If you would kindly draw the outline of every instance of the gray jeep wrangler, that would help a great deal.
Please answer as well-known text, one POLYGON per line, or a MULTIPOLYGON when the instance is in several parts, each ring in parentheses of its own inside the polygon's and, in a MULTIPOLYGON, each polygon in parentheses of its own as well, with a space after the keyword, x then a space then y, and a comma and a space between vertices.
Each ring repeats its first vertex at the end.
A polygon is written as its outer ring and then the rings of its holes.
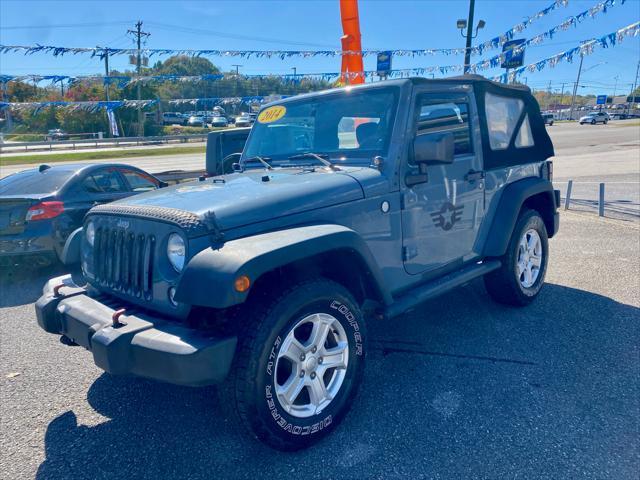
POLYGON ((551 185, 553 148, 537 103, 527 88, 493 83, 481 77, 469 76, 438 80, 402 79, 307 94, 270 104, 261 111, 233 172, 151 192, 89 210, 82 229, 69 240, 67 253, 78 252, 86 285, 77 285, 69 275, 50 280, 35 307, 40 327, 90 351, 97 366, 112 374, 130 374, 182 385, 199 386, 226 382, 239 416, 255 437, 280 450, 294 450, 311 445, 335 428, 348 412, 362 378, 367 346, 367 323, 398 316, 426 300, 483 275, 489 296, 502 303, 525 306, 540 293, 549 257, 548 241, 558 230, 559 193, 551 185))

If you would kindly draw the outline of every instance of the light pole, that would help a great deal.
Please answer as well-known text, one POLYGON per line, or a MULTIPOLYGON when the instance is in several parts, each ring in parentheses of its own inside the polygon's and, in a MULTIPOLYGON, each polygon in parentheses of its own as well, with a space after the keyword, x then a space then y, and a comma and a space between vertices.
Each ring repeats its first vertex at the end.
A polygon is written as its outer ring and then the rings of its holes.
POLYGON ((477 37, 478 30, 483 28, 486 24, 485 20, 480 20, 475 28, 475 33, 473 33, 474 12, 475 6, 475 0, 469 0, 469 11, 467 20, 463 19, 457 20, 457 26, 463 38, 466 38, 464 66, 464 74, 469 73, 471 52, 472 39, 477 37), (466 35, 462 32, 466 28, 467 32, 466 35))

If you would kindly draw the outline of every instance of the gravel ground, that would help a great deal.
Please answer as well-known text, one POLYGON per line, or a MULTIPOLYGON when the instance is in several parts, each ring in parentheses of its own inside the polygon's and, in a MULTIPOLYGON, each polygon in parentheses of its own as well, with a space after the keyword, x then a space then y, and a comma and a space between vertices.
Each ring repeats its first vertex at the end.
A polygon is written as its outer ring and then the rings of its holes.
POLYGON ((548 281, 538 300, 524 310, 498 306, 488 299, 479 281, 429 302, 401 318, 372 324, 365 383, 349 417, 331 436, 311 450, 290 454, 277 453, 248 438, 230 417, 215 388, 188 389, 138 379, 111 377, 94 366, 90 354, 79 347, 68 347, 37 327, 32 304, 45 280, 57 269, 5 271, 0 276, 0 477, 5 479, 194 478, 277 478, 302 476, 306 479, 373 478, 561 478, 636 479, 640 470, 640 399, 639 392, 640 232, 637 223, 598 219, 591 214, 562 213, 560 234, 553 240, 548 281))

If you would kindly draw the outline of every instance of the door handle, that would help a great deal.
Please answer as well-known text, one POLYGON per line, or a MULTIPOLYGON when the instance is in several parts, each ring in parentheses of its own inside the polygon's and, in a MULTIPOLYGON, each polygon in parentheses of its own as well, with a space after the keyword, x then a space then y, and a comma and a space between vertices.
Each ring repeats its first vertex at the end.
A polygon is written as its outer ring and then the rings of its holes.
POLYGON ((485 173, 482 171, 479 171, 471 170, 465 175, 464 180, 468 182, 473 182, 477 180, 483 179, 485 177, 485 173))

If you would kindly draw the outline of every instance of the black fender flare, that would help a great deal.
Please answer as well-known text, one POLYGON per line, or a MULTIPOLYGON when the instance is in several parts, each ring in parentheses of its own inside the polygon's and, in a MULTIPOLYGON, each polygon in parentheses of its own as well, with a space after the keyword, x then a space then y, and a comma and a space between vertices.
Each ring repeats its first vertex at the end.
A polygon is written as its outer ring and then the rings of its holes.
POLYGON ((72 265, 80 262, 81 248, 81 244, 83 232, 83 228, 79 227, 72 232, 66 239, 60 258, 61 262, 65 265, 72 265))
POLYGON ((506 251, 520 211, 523 205, 529 198, 541 194, 552 208, 553 212, 548 212, 551 219, 550 223, 545 219, 550 238, 554 235, 557 228, 557 215, 558 200, 553 188, 551 181, 540 177, 529 177, 509 184, 505 186, 499 201, 483 251, 483 257, 501 257, 506 251))
POLYGON ((391 294, 384 286, 382 274, 363 238, 351 229, 340 225, 330 224, 322 224, 285 229, 228 241, 219 249, 208 248, 195 255, 188 263, 178 285, 175 297, 176 301, 193 305, 216 308, 225 308, 244 303, 251 289, 245 292, 237 292, 234 286, 235 279, 242 275, 247 275, 253 286, 259 277, 276 268, 320 254, 338 250, 348 250, 358 256, 376 288, 383 303, 388 304, 392 302, 391 294))

